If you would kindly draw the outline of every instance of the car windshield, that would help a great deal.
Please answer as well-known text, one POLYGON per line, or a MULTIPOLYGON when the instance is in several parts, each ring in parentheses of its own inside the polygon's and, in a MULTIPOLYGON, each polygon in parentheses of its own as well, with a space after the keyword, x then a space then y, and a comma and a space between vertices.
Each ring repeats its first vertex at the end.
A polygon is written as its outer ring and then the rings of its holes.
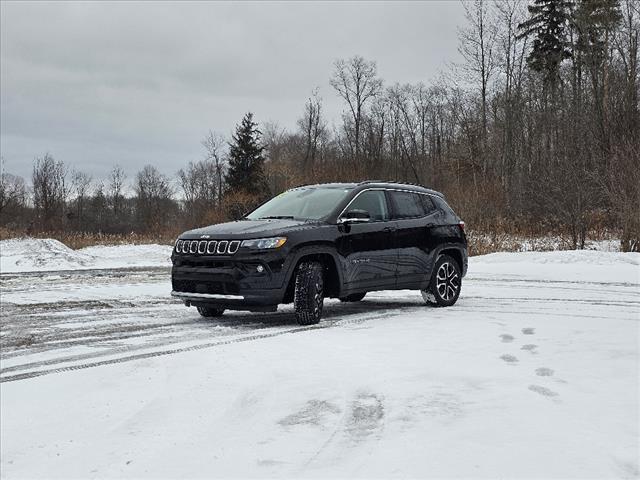
POLYGON ((252 220, 261 219, 284 219, 307 220, 316 220, 327 216, 345 196, 349 193, 350 189, 346 188, 336 188, 316 187, 314 188, 299 188, 286 191, 275 197, 246 216, 245 218, 252 220))

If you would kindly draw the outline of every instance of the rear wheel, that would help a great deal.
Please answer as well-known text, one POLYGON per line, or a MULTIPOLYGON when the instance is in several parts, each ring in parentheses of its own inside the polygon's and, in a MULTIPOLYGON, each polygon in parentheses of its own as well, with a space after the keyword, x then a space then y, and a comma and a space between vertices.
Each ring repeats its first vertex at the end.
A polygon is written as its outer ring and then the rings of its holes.
POLYGON ((341 297, 339 301, 346 302, 356 302, 360 301, 366 296, 366 292, 362 293, 358 293, 349 295, 345 297, 341 297))
POLYGON ((294 308, 297 321, 300 325, 310 325, 317 324, 321 318, 324 298, 323 285, 323 267, 321 263, 317 262, 302 262, 299 266, 296 273, 294 296, 294 308))
POLYGON ((424 300, 429 304, 440 307, 451 306, 455 304, 460 294, 462 280, 462 276, 460 268, 457 262, 451 257, 445 254, 440 256, 436 261, 428 289, 421 291, 424 300))
POLYGON ((198 312, 201 316, 209 318, 212 317, 217 317, 222 316, 225 310, 221 308, 211 307, 198 306, 197 309, 198 312))

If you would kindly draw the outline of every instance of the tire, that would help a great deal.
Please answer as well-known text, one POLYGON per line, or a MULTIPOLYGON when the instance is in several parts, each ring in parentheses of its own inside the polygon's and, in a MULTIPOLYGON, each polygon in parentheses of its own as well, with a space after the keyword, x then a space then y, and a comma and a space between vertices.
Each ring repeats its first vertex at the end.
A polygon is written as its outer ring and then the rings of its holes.
POLYGON ((208 318, 214 317, 218 317, 222 316, 225 310, 221 308, 211 307, 198 306, 197 309, 198 313, 202 316, 208 318))
POLYGON ((349 295, 345 297, 341 297, 339 301, 346 302, 356 302, 360 301, 366 296, 366 292, 362 292, 364 293, 358 293, 349 295))
POLYGON ((421 290, 422 295, 426 303, 439 307, 447 307, 455 304, 460 294, 462 283, 462 276, 460 267, 456 261, 448 255, 445 254, 438 257, 435 264, 429 286, 427 290, 421 290))
POLYGON ((297 322, 301 325, 310 325, 317 324, 320 320, 322 313, 324 297, 323 288, 323 267, 321 263, 317 262, 302 262, 297 269, 295 281, 294 300, 294 308, 297 322))

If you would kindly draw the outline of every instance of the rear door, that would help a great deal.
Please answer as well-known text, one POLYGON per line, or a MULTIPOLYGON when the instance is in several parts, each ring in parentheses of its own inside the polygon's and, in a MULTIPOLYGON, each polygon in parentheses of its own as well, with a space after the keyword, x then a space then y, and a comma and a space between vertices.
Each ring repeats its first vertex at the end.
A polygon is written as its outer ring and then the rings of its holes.
POLYGON ((437 224, 439 219, 439 213, 432 201, 427 195, 406 191, 389 191, 392 207, 392 217, 397 223, 396 244, 398 251, 398 264, 397 268, 398 282, 397 287, 423 287, 429 278, 433 264, 433 252, 434 248, 432 230, 437 224))
POLYGON ((396 267, 398 254, 395 245, 395 238, 396 222, 391 219, 390 207, 384 190, 366 190, 359 193, 347 207, 343 215, 352 210, 366 210, 370 216, 369 222, 358 223, 340 224, 342 235, 338 241, 338 251, 343 256, 345 264, 344 273, 345 287, 350 290, 360 290, 394 288, 396 281, 396 267))

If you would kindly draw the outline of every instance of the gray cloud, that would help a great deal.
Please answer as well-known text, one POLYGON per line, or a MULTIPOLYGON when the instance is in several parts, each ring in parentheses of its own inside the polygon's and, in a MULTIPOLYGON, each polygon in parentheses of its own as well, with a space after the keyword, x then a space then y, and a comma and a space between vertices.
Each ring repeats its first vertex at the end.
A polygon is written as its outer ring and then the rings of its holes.
POLYGON ((246 111, 253 111, 258 121, 274 120, 292 129, 312 88, 319 87, 330 120, 338 120, 342 106, 328 82, 335 60, 358 54, 378 62, 379 72, 386 84, 432 80, 447 62, 456 60, 456 26, 463 20, 462 6, 457 2, 357 2, 273 3, 71 2, 65 3, 1 2, 1 88, 0 149, 8 171, 29 177, 33 158, 49 151, 57 158, 99 177, 105 175, 116 162, 124 166, 130 176, 146 163, 153 163, 169 174, 203 154, 199 142, 209 128, 228 135, 246 111))

